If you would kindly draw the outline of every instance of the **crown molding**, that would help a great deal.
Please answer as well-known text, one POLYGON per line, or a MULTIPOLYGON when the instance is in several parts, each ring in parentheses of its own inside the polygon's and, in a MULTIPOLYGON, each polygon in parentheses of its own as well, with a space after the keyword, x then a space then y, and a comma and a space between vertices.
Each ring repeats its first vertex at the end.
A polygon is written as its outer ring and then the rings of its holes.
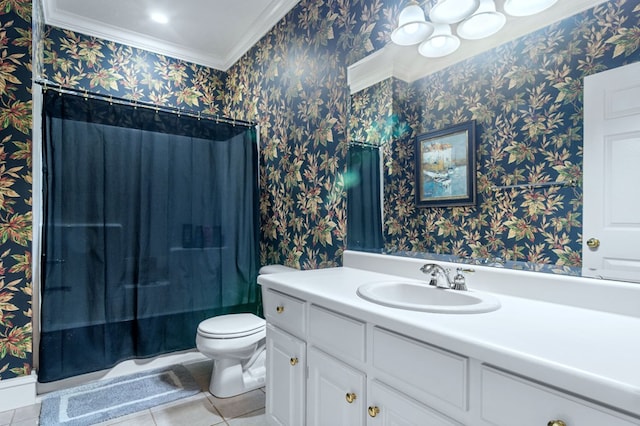
POLYGON ((48 25, 76 32, 140 49, 181 60, 205 66, 226 72, 232 66, 295 6, 300 0, 284 0, 274 1, 267 14, 260 15, 251 23, 249 31, 230 49, 223 55, 215 55, 210 52, 194 49, 112 25, 56 8, 54 0, 43 0, 43 7, 44 21, 48 25))

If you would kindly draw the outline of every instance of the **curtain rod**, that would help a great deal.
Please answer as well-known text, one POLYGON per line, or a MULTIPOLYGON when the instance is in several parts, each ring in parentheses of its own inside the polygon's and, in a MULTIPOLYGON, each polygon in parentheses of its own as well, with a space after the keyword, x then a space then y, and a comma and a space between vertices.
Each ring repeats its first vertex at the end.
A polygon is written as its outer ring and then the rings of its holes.
POLYGON ((38 79, 33 82, 39 85, 43 86, 44 91, 49 90, 53 90, 61 93, 82 96, 86 98, 96 99, 116 103, 120 105, 139 107, 172 114, 189 116, 189 117, 208 120, 246 127, 254 127, 258 123, 240 120, 189 110, 181 109, 177 107, 171 107, 161 106, 146 102, 142 102, 88 91, 74 88, 65 87, 57 83, 42 79, 38 79))
POLYGON ((354 140, 352 140, 348 142, 348 146, 358 146, 372 148, 379 149, 385 147, 388 143, 389 142, 382 143, 384 144, 379 144, 379 145, 367 142, 363 142, 354 140))
POLYGON ((563 187, 565 186, 570 187, 575 187, 576 183, 572 180, 567 181, 540 182, 518 184, 510 185, 492 186, 492 190, 496 191, 508 189, 534 189, 548 187, 556 186, 563 187))

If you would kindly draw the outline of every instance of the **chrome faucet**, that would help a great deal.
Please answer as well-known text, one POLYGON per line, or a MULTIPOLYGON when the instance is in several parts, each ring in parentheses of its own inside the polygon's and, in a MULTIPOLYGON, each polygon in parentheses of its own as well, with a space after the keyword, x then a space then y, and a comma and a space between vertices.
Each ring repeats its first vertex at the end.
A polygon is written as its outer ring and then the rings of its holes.
POLYGON ((438 288, 442 288, 447 289, 451 288, 451 282, 448 273, 450 271, 437 264, 425 264, 420 269, 423 273, 431 275, 431 279, 428 285, 434 286, 438 288))
POLYGON ((423 273, 432 275, 429 285, 439 288, 458 290, 463 291, 467 291, 466 281, 463 272, 474 272, 474 269, 469 269, 457 268, 452 282, 449 276, 449 270, 437 264, 425 264, 420 269, 423 273))

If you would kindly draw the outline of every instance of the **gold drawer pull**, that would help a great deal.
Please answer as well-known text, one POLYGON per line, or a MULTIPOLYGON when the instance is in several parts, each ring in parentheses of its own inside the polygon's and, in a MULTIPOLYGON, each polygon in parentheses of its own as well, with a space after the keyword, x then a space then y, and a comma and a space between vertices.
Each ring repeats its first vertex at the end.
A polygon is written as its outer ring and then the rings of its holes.
POLYGON ((293 367, 294 366, 298 363, 298 359, 297 357, 294 357, 290 358, 290 363, 293 367))
POLYGON ((277 313, 281 313, 284 312, 284 306, 280 306, 282 305, 276 307, 276 311, 277 313))
POLYGON ((547 423, 547 426, 567 426, 565 422, 561 420, 552 420, 547 423))
POLYGON ((354 402, 356 399, 356 394, 354 393, 347 393, 345 397, 347 402, 350 404, 354 402))
POLYGON ((372 406, 368 407, 368 413, 370 416, 371 417, 376 417, 380 412, 380 411, 379 407, 375 406, 372 406))

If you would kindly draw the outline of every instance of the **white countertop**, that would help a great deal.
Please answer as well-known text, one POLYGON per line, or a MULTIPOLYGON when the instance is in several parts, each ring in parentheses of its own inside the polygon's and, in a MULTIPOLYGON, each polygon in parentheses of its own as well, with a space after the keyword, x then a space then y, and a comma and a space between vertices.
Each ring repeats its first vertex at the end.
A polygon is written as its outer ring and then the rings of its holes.
POLYGON ((412 311, 382 306, 362 299, 355 293, 358 286, 365 283, 392 279, 396 276, 346 267, 283 273, 258 276, 258 282, 264 287, 268 287, 362 320, 479 360, 505 370, 569 391, 587 398, 640 416, 640 318, 496 293, 491 294, 500 300, 502 306, 497 311, 475 314, 442 314, 412 311))

